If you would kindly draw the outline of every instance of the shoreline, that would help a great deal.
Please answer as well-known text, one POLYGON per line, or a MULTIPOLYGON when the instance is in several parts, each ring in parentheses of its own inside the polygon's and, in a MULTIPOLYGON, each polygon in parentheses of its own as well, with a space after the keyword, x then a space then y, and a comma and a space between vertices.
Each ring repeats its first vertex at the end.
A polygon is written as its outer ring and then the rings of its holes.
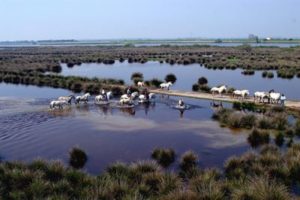
MULTIPOLYGON (((220 95, 211 96, 213 95, 209 93, 200 92, 184 91, 174 90, 170 90, 166 91, 166 90, 155 89, 151 89, 150 91, 151 93, 168 95, 172 96, 176 96, 192 98, 198 99, 213 100, 227 102, 233 103, 234 102, 251 102, 256 104, 257 105, 265 105, 269 106, 276 105, 278 104, 264 104, 256 102, 254 102, 254 98, 253 97, 249 97, 243 100, 237 99, 227 95, 218 96, 220 95)), ((288 100, 286 101, 285 102, 285 107, 296 110, 300 110, 300 101, 292 100, 288 100)))

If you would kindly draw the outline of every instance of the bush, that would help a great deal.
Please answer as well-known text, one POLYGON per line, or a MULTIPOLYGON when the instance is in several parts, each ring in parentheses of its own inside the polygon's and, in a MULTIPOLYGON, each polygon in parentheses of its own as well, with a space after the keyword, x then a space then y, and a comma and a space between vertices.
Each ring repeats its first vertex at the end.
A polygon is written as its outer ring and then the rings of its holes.
POLYGON ((258 128, 263 129, 273 129, 274 127, 273 122, 269 119, 265 117, 261 118, 258 122, 258 128))
POLYGON ((175 153, 173 149, 163 149, 158 148, 154 149, 151 155, 152 158, 156 160, 159 164, 165 168, 169 167, 175 160, 175 153))
POLYGON ((73 167, 77 169, 83 168, 85 164, 86 163, 88 158, 85 152, 82 150, 76 147, 72 149, 71 150, 69 154, 70 156, 69 160, 69 164, 73 167))
POLYGON ((294 131, 297 136, 300 136, 300 120, 299 118, 295 124, 295 129, 294 127, 295 130, 294 131))
POLYGON ((111 88, 112 93, 114 96, 118 96, 122 94, 123 94, 123 89, 121 87, 115 86, 111 88))
POLYGON ((199 90, 201 90, 201 91, 209 93, 211 89, 209 86, 205 85, 201 85, 199 86, 199 90))
POLYGON ((231 87, 229 88, 228 88, 227 92, 228 94, 232 94, 234 92, 235 88, 231 87))
POLYGON ((177 79, 175 75, 173 74, 167 74, 165 78, 166 83, 167 82, 170 82, 175 83, 177 79))
POLYGON ((243 110, 254 111, 256 110, 256 105, 254 103, 250 102, 244 102, 235 101, 232 105, 233 109, 239 110, 243 110))
POLYGON ((285 131, 285 135, 288 137, 293 138, 295 133, 294 134, 294 130, 292 128, 289 128, 285 131))
POLYGON ((185 152, 181 157, 180 164, 180 169, 185 173, 189 172, 191 170, 197 166, 198 162, 198 157, 195 153, 191 151, 189 151, 185 152))
POLYGON ((256 122, 256 118, 255 115, 251 114, 246 114, 248 115, 242 116, 240 123, 240 127, 243 128, 250 129, 255 126, 256 122))
POLYGON ((74 83, 72 84, 70 89, 75 92, 78 93, 80 93, 82 91, 83 87, 81 83, 74 83))
POLYGON ((280 147, 283 145, 284 141, 284 134, 281 132, 280 132, 276 134, 275 140, 275 144, 280 147))
POLYGON ((272 72, 268 72, 267 77, 270 78, 274 78, 274 73, 272 72))
POLYGON ((267 77, 268 73, 269 72, 265 71, 263 72, 262 73, 262 77, 265 78, 267 77))
POLYGON ((232 103, 232 108, 238 110, 242 110, 242 104, 243 103, 239 102, 236 101, 232 103))
POLYGON ((254 75, 255 73, 255 71, 253 70, 247 70, 240 72, 244 75, 254 75))
POLYGON ((138 72, 134 72, 131 76, 131 80, 134 81, 136 79, 143 80, 143 78, 144 78, 142 73, 138 72))
POLYGON ((215 176, 215 172, 211 172, 209 170, 205 171, 201 174, 190 180, 190 189, 196 193, 198 198, 193 198, 196 199, 205 199, 209 200, 210 199, 217 200, 221 200, 226 199, 223 184, 222 182, 218 181, 218 177, 215 176))
POLYGON ((198 80, 198 84, 200 85, 204 85, 208 83, 208 82, 207 78, 203 77, 200 77, 198 80))
POLYGON ((56 66, 52 66, 51 71, 56 73, 60 73, 62 71, 62 67, 59 65, 54 65, 56 66))
POLYGON ((136 86, 138 83, 139 82, 143 82, 143 79, 139 78, 135 78, 132 80, 136 86))
POLYGON ((149 81, 150 85, 158 88, 159 86, 160 88, 160 84, 164 82, 158 79, 154 79, 156 78, 153 79, 149 81))
POLYGON ((196 92, 197 91, 199 91, 199 85, 197 84, 193 84, 192 89, 192 90, 196 92))
POLYGON ((289 138, 288 142, 287 143, 287 147, 291 147, 292 146, 294 142, 293 138, 289 138))
POLYGON ((264 131, 260 131, 256 129, 254 129, 250 135, 248 137, 248 141, 251 145, 252 147, 256 147, 260 145, 269 143, 270 137, 269 133, 264 131))
POLYGON ((232 191, 231 199, 236 200, 249 199, 257 200, 261 199, 268 200, 266 199, 272 200, 270 199, 282 200, 291 199, 291 196, 288 191, 287 187, 273 180, 271 180, 267 177, 252 177, 254 178, 250 178, 237 188, 232 191))
POLYGON ((277 130, 285 130, 288 124, 287 117, 285 114, 279 114, 275 116, 271 119, 273 119, 272 122, 277 130))
POLYGON ((67 67, 70 68, 74 67, 75 64, 73 63, 67 63, 67 67))

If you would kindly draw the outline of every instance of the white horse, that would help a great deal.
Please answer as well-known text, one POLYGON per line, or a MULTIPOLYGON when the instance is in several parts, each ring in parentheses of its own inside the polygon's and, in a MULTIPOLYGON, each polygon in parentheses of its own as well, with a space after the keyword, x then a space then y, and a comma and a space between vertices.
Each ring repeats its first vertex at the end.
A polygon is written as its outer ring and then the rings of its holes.
POLYGON ((170 86, 174 85, 171 83, 173 82, 169 82, 165 83, 161 83, 160 86, 161 89, 165 89, 169 90, 170 86))
POLYGON ((108 100, 110 100, 113 96, 113 95, 112 91, 108 91, 106 94, 108 100))
POLYGON ((73 98, 75 101, 75 96, 74 95, 70 95, 68 96, 62 96, 57 99, 60 101, 65 101, 69 104, 71 105, 72 101, 73 98))
POLYGON ((214 87, 210 89, 212 90, 210 90, 213 96, 216 92, 217 93, 220 95, 227 90, 227 87, 224 85, 223 85, 219 87, 214 87))
POLYGON ((100 95, 95 96, 95 101, 97 102, 104 101, 108 101, 108 98, 104 95, 100 94, 100 95))
POLYGON ((126 104, 133 104, 133 102, 131 98, 127 97, 128 98, 120 98, 120 101, 119 102, 121 105, 126 104))
POLYGON ((49 106, 50 108, 51 109, 55 109, 53 108, 58 107, 59 109, 63 109, 63 105, 69 104, 67 103, 69 102, 62 100, 54 100, 52 101, 51 101, 49 106))
POLYGON ((96 102, 103 101, 109 101, 110 100, 112 96, 112 92, 111 91, 107 92, 105 94, 105 91, 103 95, 103 93, 99 95, 96 96, 95 99, 96 102))
POLYGON ((155 99, 156 98, 155 93, 149 93, 149 99, 155 99))
POLYGON ((155 99, 155 94, 153 93, 149 93, 148 95, 148 99, 147 96, 143 94, 139 95, 139 103, 147 103, 151 101, 149 100, 155 99))
POLYGON ((234 90, 233 93, 233 97, 241 97, 243 99, 248 96, 249 96, 250 93, 249 90, 234 90))
POLYGON ((269 93, 265 92, 262 92, 258 91, 254 93, 254 101, 258 100, 260 102, 264 102, 265 97, 266 98, 269 98, 269 93))
POLYGON ((277 103, 277 105, 280 101, 281 93, 271 92, 269 94, 270 99, 270 103, 277 103))
POLYGON ((137 83, 138 88, 139 87, 144 87, 145 85, 145 83, 140 81, 137 83))
POLYGON ((137 91, 135 93, 134 91, 131 95, 131 99, 133 99, 133 100, 137 98, 139 94, 137 91))
POLYGON ((87 93, 81 96, 77 96, 75 99, 75 104, 77 104, 81 102, 87 103, 88 102, 88 98, 91 96, 90 93, 87 93))
POLYGON ((124 94, 122 95, 121 95, 120 99, 125 99, 130 98, 130 95, 124 94))

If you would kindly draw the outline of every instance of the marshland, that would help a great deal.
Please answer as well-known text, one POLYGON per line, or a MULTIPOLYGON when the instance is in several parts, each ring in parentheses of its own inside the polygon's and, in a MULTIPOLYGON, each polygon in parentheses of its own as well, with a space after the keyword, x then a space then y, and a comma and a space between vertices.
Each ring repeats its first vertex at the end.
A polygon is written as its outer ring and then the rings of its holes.
POLYGON ((32 0, 24 1, 13 0, 0 3, 0 200, 39 199, 163 200, 283 200, 300 198, 300 66, 299 11, 300 3, 292 0, 280 1, 241 1, 235 0, 221 1, 171 0, 157 1, 120 0, 102 1, 92 0, 71 2, 66 0, 38 1, 32 0))
POLYGON ((134 198, 167 199, 184 196, 219 199, 241 199, 245 195, 255 199, 257 187, 264 187, 264 198, 273 198, 272 193, 280 199, 287 199, 298 194, 297 181, 293 173, 297 173, 297 163, 291 164, 292 154, 297 149, 300 126, 299 111, 285 108, 280 105, 261 104, 235 99, 233 103, 187 98, 182 98, 190 108, 182 112, 173 108, 181 97, 157 94, 154 102, 147 104, 137 104, 134 109, 94 105, 93 98, 103 90, 112 91, 114 101, 129 88, 133 91, 142 91, 137 82, 145 82, 144 88, 160 91, 159 85, 165 81, 174 82, 169 90, 210 93, 212 86, 226 84, 229 88, 227 92, 230 97, 235 89, 246 88, 251 91, 251 97, 258 90, 268 91, 272 89, 285 93, 288 99, 299 100, 298 55, 299 47, 279 48, 255 47, 207 47, 195 46, 163 47, 71 47, 5 48, 0 51, 1 82, 0 87, 1 96, 0 139, 2 196, 9 198, 98 198, 111 199, 134 198), (49 109, 49 102, 61 96, 78 95, 89 92, 92 96, 87 104, 65 106, 61 109, 49 109), (295 74, 289 78, 278 75, 283 72, 295 74), (278 162, 276 169, 271 162, 278 162), (244 166, 245 158, 250 165, 244 166), (214 188, 206 188, 208 183, 214 188), (245 189, 253 186, 253 191, 245 189))

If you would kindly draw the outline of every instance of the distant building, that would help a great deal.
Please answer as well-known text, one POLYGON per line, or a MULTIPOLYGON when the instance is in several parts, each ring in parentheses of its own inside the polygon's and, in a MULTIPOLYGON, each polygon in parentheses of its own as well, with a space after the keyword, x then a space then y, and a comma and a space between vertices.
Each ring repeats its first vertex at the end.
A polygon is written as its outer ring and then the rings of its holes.
POLYGON ((266 37, 268 38, 265 38, 265 40, 269 41, 273 38, 270 37, 266 37))
POLYGON ((255 40, 259 37, 253 34, 249 34, 248 39, 253 40, 255 40))

